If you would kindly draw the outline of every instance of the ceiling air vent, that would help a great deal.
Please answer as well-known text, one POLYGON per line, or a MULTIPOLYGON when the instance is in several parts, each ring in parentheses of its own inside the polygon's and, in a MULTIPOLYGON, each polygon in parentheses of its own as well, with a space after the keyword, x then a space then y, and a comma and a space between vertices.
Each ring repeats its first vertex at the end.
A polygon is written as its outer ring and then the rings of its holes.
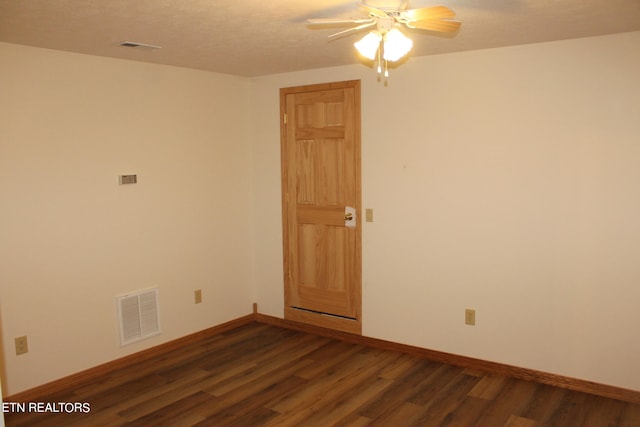
POLYGON ((119 44, 121 47, 137 48, 152 50, 161 49, 161 46, 135 42, 129 41, 124 41, 119 44))
POLYGON ((117 302, 119 322, 121 346, 129 344, 149 337, 160 333, 158 301, 158 289, 154 289, 136 292, 117 297, 117 302))

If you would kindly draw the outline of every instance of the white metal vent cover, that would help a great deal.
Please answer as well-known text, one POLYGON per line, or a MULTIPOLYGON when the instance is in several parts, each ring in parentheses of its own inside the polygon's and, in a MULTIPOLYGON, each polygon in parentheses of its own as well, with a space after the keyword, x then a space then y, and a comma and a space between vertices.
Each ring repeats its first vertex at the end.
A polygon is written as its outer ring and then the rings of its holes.
POLYGON ((156 288, 148 290, 140 291, 116 297, 117 301, 121 346, 125 345, 159 334, 160 332, 158 297, 158 290, 156 288))

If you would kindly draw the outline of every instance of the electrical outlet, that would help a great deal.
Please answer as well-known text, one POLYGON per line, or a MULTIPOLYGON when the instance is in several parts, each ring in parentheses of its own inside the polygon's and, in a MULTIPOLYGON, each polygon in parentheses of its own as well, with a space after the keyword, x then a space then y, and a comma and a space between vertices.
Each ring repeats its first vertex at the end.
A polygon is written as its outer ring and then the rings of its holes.
POLYGON ((26 335, 21 337, 19 337, 15 338, 15 345, 16 355, 19 355, 24 354, 28 352, 28 344, 26 335))
POLYGON ((465 324, 468 325, 475 325, 476 320, 475 317, 476 314, 474 309, 465 309, 465 324))
POLYGON ((194 291, 194 295, 195 303, 197 304, 202 303, 202 291, 199 289, 194 291))

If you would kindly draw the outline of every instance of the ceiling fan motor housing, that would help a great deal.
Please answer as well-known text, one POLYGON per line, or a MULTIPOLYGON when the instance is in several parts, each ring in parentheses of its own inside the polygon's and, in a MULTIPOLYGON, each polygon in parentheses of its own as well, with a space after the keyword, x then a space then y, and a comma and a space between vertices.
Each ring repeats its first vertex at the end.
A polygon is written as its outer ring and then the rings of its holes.
POLYGON ((403 10, 408 7, 408 0, 363 0, 362 3, 367 6, 371 7, 385 11, 394 11, 403 10))
POLYGON ((377 31, 383 34, 387 33, 389 31, 393 28, 395 23, 395 19, 393 17, 389 16, 390 17, 382 18, 378 18, 376 26, 377 31))

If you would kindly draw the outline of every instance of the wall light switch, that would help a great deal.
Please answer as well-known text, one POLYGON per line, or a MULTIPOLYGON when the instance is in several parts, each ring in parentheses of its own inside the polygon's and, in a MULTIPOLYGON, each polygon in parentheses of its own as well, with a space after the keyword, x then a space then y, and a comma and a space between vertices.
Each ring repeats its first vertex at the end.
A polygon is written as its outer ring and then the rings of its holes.
POLYGON ((365 218, 366 222, 373 222, 373 209, 369 208, 368 207, 365 211, 365 218))
POLYGON ((476 313, 474 309, 465 309, 465 324, 468 325, 475 325, 476 321, 475 317, 476 313))

